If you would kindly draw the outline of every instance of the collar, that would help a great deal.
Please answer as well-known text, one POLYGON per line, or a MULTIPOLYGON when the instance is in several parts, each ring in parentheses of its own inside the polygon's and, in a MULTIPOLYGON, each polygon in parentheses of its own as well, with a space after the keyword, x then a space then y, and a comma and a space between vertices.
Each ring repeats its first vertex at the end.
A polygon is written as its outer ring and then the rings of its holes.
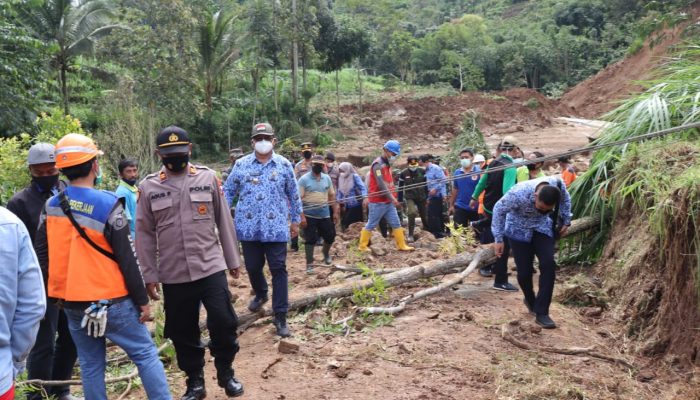
POLYGON ((269 163, 276 163, 276 154, 273 149, 270 159, 267 162, 263 163, 260 162, 255 155, 255 153, 253 153, 252 158, 253 159, 252 161, 253 163, 257 163, 261 165, 266 165, 269 163))
POLYGON ((139 190, 138 189, 136 186, 130 185, 127 183, 122 179, 120 179, 119 186, 121 186, 129 190, 134 193, 135 193, 139 190))

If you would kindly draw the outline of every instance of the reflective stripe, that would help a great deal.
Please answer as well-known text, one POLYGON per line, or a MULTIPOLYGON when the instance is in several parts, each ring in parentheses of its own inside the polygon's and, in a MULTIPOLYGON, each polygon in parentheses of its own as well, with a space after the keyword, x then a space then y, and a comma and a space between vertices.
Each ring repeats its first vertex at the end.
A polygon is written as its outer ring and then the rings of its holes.
MULTIPOLYGON (((101 233, 104 232, 105 224, 101 222, 87 216, 76 213, 72 213, 76 221, 81 226, 101 233)), ((48 206, 47 204, 46 211, 47 215, 52 216, 58 217, 67 218, 60 207, 48 206)))
POLYGON ((84 153, 97 154, 101 153, 99 150, 81 146, 68 146, 64 147, 57 148, 54 153, 57 155, 65 153, 84 153))

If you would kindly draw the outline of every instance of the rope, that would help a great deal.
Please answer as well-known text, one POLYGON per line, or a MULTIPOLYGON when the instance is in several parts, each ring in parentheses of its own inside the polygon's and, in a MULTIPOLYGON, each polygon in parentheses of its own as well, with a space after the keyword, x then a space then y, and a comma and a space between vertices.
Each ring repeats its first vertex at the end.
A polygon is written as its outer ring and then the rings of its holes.
MULTIPOLYGON (((700 122, 693 123, 630 137, 620 140, 611 142, 592 145, 534 159, 530 160, 525 160, 502 166, 490 168, 480 171, 473 171, 468 173, 462 174, 457 177, 451 176, 431 182, 431 184, 452 182, 460 179, 464 179, 476 175, 487 174, 504 170, 551 160, 597 150, 659 137, 689 129, 700 128, 700 122)), ((304 210, 322 209, 328 206, 341 203, 336 200, 323 205, 314 205, 305 207, 304 210)), ((401 190, 413 189, 428 186, 428 181, 414 184, 402 186, 401 190)), ((382 191, 374 192, 371 195, 385 195, 391 193, 391 189, 382 191)), ((345 200, 362 200, 365 196, 361 196, 347 197, 345 200)))

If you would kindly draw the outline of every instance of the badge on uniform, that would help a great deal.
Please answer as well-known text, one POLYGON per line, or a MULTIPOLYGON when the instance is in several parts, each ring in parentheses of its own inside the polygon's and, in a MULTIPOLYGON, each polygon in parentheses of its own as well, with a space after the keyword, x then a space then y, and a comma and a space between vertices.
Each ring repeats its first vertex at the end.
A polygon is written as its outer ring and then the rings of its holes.
POLYGON ((202 204, 198 207, 198 211, 199 215, 206 215, 208 210, 206 205, 202 204))

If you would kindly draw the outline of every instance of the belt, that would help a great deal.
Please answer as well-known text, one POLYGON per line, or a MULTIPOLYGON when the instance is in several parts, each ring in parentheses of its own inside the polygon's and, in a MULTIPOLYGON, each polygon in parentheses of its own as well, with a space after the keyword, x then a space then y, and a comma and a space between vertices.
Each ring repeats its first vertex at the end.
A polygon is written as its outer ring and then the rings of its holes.
MULTIPOLYGON (((91 301, 67 301, 60 299, 56 299, 56 303, 64 308, 71 309, 84 309, 88 307, 99 300, 91 301)), ((110 301, 111 304, 115 304, 123 302, 131 298, 127 295, 128 296, 124 296, 112 299, 110 301)))

